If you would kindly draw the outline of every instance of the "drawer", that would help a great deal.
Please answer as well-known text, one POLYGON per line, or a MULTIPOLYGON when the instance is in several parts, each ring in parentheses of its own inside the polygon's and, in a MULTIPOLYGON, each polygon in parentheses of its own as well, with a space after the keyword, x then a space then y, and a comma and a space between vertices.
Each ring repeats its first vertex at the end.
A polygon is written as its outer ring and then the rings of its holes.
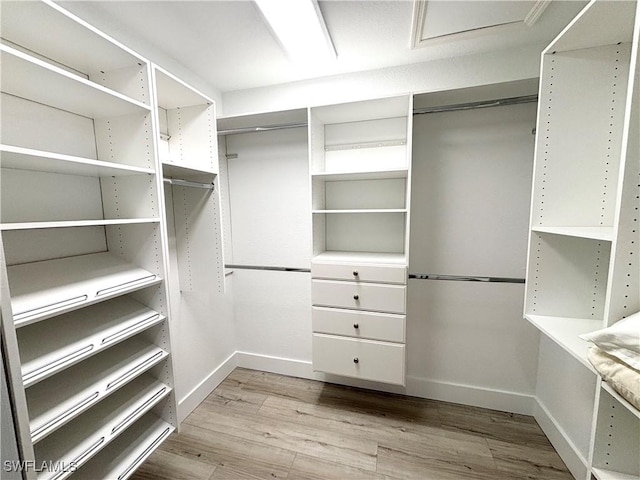
POLYGON ((313 369, 316 371, 374 381, 401 385, 405 385, 405 348, 404 344, 398 344, 367 340, 357 339, 320 334, 313 334, 313 369))
POLYGON ((372 265, 352 263, 337 263, 311 262, 311 276, 314 278, 357 281, 379 283, 387 283, 406 284, 407 280, 407 273, 406 266, 400 265, 372 265))
POLYGON ((346 282, 323 280, 312 280, 312 306, 323 306, 404 314, 406 302, 406 286, 346 282))
POLYGON ((337 309, 335 308, 312 307, 312 316, 313 332, 340 335, 351 337, 405 343, 405 315, 337 309))

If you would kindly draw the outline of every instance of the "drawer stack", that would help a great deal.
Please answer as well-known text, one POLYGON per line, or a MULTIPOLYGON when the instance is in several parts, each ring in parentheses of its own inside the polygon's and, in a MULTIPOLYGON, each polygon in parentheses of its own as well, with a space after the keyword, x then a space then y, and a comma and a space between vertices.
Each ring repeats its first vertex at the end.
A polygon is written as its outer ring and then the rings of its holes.
POLYGON ((357 258, 341 260, 325 258, 336 255, 324 254, 314 258, 311 269, 312 279, 313 365, 316 371, 387 383, 404 385, 405 379, 406 265, 400 263, 374 264, 359 262, 357 258))

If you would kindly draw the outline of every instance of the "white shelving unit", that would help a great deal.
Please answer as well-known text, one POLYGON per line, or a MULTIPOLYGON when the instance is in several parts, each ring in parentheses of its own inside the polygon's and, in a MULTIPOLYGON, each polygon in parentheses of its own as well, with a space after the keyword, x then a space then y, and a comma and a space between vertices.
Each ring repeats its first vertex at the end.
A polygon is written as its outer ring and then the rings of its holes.
POLYGON ((412 105, 410 97, 395 97, 368 101, 311 108, 309 115, 310 160, 313 229, 312 288, 313 320, 313 368, 318 371, 387 383, 405 384, 405 327, 409 209, 412 105))
MULTIPOLYGON (((169 431, 177 427, 173 381, 165 259, 166 241, 163 223, 161 189, 151 96, 151 66, 147 61, 49 1, 32 2, 2 2, 1 85, 2 96, 0 152, 1 167, 0 268, 2 283, 2 327, 23 460, 38 465, 51 464, 49 471, 25 470, 25 478, 66 478, 125 431, 132 438, 142 435, 147 425, 137 420, 144 415, 151 415, 169 431)), ((106 471, 95 470, 95 478, 105 477, 106 471)), ((136 446, 120 445, 122 453, 136 446)))
POLYGON ((537 396, 540 407, 536 416, 575 477, 581 479, 639 478, 640 474, 640 442, 638 412, 600 379, 586 357, 588 345, 578 335, 608 326, 640 309, 640 283, 638 217, 640 202, 640 158, 638 138, 640 108, 638 54, 640 31, 640 15, 637 2, 610 2, 595 0, 590 3, 543 52, 529 247, 525 317, 554 343, 542 338, 541 343, 537 396), (579 394, 570 413, 557 400, 560 396, 571 397, 579 394), (592 437, 588 444, 584 436, 592 437))
POLYGON ((204 398, 185 400, 194 387, 188 383, 195 376, 198 383, 203 383, 213 368, 208 351, 211 340, 209 326, 213 327, 218 307, 217 300, 224 292, 224 260, 222 238, 220 188, 218 177, 218 151, 215 104, 213 100, 154 64, 153 73, 159 130, 160 155, 164 181, 165 219, 168 232, 171 316, 180 327, 174 333, 176 353, 175 365, 181 381, 179 418, 183 418, 204 398))

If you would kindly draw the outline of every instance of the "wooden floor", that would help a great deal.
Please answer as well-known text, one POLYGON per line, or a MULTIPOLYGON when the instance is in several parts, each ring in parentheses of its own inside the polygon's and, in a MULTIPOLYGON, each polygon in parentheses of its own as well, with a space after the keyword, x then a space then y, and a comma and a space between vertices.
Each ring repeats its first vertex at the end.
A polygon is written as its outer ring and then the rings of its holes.
POLYGON ((139 469, 132 479, 212 480, 221 479, 397 479, 435 480, 534 479, 549 480, 573 478, 532 417, 409 397, 381 393, 243 369, 237 369, 183 422, 180 434, 173 434, 139 469))

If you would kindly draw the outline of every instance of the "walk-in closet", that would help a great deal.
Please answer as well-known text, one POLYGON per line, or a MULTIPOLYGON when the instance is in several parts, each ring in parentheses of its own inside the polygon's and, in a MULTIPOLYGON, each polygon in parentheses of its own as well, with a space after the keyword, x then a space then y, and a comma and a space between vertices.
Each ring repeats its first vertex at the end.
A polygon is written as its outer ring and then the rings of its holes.
POLYGON ((511 1, 387 0, 92 1, 0 0, 0 266, 2 478, 27 480, 100 479, 435 479, 640 480, 640 3, 636 0, 511 1))

